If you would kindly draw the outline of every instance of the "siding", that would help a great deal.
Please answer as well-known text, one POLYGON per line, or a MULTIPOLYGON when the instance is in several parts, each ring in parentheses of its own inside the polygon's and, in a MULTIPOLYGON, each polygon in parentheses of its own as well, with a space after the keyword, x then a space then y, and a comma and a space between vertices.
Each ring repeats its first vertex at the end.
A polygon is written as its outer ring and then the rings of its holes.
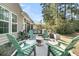
MULTIPOLYGON (((17 14, 17 24, 18 22, 17 28, 17 32, 21 30, 22 30, 23 26, 23 16, 21 14, 21 10, 19 4, 15 3, 0 3, 0 5, 4 7, 6 9, 7 9, 12 12, 16 14, 17 14)), ((0 34, 0 45, 2 45, 8 42, 8 40, 6 36, 6 34, 0 34)), ((14 34, 16 37, 17 35, 17 33, 11 33, 14 34)))
POLYGON ((8 40, 6 36, 4 35, 0 35, 0 45, 2 45, 8 43, 8 40))

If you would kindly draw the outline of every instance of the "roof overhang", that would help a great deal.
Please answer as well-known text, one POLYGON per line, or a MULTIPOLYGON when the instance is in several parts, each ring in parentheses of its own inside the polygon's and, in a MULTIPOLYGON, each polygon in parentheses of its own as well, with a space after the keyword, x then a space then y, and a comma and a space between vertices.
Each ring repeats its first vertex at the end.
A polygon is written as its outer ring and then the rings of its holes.
POLYGON ((26 20, 27 21, 29 22, 27 23, 34 23, 27 13, 23 11, 22 14, 26 20))

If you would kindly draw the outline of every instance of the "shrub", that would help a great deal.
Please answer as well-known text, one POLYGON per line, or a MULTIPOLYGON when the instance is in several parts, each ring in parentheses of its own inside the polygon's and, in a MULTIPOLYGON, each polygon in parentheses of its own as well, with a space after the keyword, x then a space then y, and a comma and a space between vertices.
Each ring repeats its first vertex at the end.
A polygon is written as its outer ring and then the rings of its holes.
POLYGON ((20 41, 24 40, 25 38, 26 33, 25 35, 25 33, 20 31, 19 33, 18 31, 18 36, 17 40, 20 41))
POLYGON ((51 27, 48 29, 50 29, 54 32, 56 32, 60 34, 71 34, 75 32, 76 31, 78 31, 79 33, 79 20, 75 20, 71 21, 73 20, 63 19, 55 19, 55 23, 50 26, 47 27, 51 27))
POLYGON ((73 24, 75 31, 79 32, 79 20, 75 20, 74 19, 73 24))
POLYGON ((54 31, 60 34, 70 34, 74 32, 75 32, 75 30, 73 26, 73 23, 67 22, 61 22, 63 23, 59 23, 55 25, 53 29, 54 29, 54 31))

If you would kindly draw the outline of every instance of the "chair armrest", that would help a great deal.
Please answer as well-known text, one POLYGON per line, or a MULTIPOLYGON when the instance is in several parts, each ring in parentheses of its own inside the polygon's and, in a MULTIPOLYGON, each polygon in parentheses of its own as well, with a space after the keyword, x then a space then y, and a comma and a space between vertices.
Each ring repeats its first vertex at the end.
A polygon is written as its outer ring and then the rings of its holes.
POLYGON ((23 41, 19 41, 19 43, 20 45, 24 43, 26 40, 21 40, 23 41))
POLYGON ((62 40, 58 40, 59 43, 57 44, 61 44, 68 45, 69 43, 62 40))
POLYGON ((22 51, 23 50, 33 47, 35 45, 29 45, 22 47, 22 51))
POLYGON ((51 46, 49 47, 54 48, 59 51, 63 53, 64 51, 65 50, 60 47, 56 45, 52 45, 48 44, 48 46, 51 46))
POLYGON ((58 47, 54 46, 55 49, 63 53, 64 51, 65 50, 60 47, 58 47))
POLYGON ((34 44, 27 44, 29 45, 24 45, 22 48, 22 50, 28 49, 33 47, 34 46, 36 45, 34 44))

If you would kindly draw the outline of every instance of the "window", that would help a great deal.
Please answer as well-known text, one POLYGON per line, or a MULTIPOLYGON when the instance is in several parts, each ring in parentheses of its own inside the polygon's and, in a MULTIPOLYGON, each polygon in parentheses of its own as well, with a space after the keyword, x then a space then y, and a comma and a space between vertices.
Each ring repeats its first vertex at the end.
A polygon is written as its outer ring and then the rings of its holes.
POLYGON ((17 16, 14 14, 12 14, 12 32, 17 32, 17 16))
POLYGON ((0 34, 4 33, 8 33, 8 29, 9 31, 8 26, 8 22, 6 22, 0 21, 0 34))
POLYGON ((30 24, 27 24, 27 32, 29 32, 30 28, 30 24))
POLYGON ((7 33, 9 32, 9 11, 5 9, 0 6, 0 34, 7 33))
POLYGON ((31 29, 33 29, 33 23, 31 26, 31 29))
POLYGON ((17 22, 17 16, 13 14, 12 15, 12 22, 18 23, 17 22))
POLYGON ((12 32, 17 32, 17 24, 12 24, 12 32))
POLYGON ((9 11, 5 9, 0 6, 0 20, 10 21, 9 20, 9 11))

